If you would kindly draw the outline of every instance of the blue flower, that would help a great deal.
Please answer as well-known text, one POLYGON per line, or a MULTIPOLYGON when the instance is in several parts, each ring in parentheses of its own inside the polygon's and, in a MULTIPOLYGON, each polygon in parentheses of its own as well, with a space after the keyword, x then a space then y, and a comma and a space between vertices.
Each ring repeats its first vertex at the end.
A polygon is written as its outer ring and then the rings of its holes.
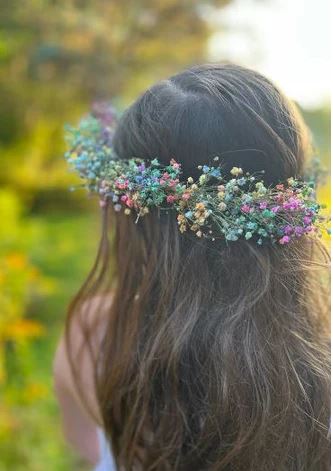
POLYGON ((238 240, 239 236, 238 238, 238 235, 232 230, 226 234, 226 239, 229 240, 234 241, 238 240))
POLYGON ((211 168, 206 165, 204 165, 202 169, 203 171, 203 173, 208 173, 210 169, 211 168))
POLYGON ((242 198, 241 198, 244 203, 248 203, 252 201, 253 199, 251 195, 246 194, 242 195, 242 198))
POLYGON ((268 234, 266 230, 262 228, 261 227, 258 231, 258 234, 264 236, 265 238, 268 234))
POLYGON ((217 178, 221 176, 221 170, 218 168, 214 168, 216 169, 212 169, 210 173, 210 175, 217 178))
POLYGON ((246 224, 246 227, 249 229, 253 230, 257 228, 258 227, 257 223, 253 222, 250 222, 246 224))

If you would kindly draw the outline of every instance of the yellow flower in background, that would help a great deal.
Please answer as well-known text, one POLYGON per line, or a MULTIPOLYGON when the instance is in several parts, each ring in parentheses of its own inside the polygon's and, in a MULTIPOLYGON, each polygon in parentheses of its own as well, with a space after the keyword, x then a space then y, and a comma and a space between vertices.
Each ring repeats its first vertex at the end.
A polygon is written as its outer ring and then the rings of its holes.
POLYGON ((10 268, 15 269, 23 269, 27 264, 27 258, 25 254, 21 253, 17 253, 13 253, 7 254, 4 259, 5 262, 10 268))
POLYGON ((49 391, 48 387, 44 384, 40 383, 32 383, 27 385, 27 386, 23 392, 23 400, 28 403, 34 402, 38 400, 42 399, 48 396, 49 392, 49 391))
POLYGON ((8 340, 13 340, 17 341, 30 338, 34 338, 39 337, 45 334, 45 327, 38 322, 28 319, 19 319, 8 325, 3 329, 2 334, 3 337, 8 340))

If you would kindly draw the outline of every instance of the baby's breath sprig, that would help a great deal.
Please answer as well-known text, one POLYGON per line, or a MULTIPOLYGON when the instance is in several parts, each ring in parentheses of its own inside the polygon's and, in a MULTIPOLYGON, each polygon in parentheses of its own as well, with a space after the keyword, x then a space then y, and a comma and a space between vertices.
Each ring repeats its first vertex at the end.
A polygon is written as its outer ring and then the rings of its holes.
POLYGON ((227 242, 242 239, 255 241, 259 245, 266 243, 285 245, 306 234, 312 233, 321 236, 323 230, 329 231, 327 225, 328 221, 321 213, 322 205, 318 204, 315 197, 314 183, 291 177, 286 181, 266 188, 261 176, 262 172, 251 174, 238 167, 233 167, 228 176, 223 170, 218 156, 214 157, 212 164, 199 166, 201 173, 196 182, 191 176, 185 182, 181 178, 182 172, 180 163, 171 158, 169 165, 164 165, 156 158, 148 162, 137 158, 124 160, 117 157, 113 149, 112 141, 117 121, 114 109, 96 107, 94 114, 89 115, 82 119, 77 128, 68 128, 68 140, 70 148, 65 157, 84 182, 84 186, 91 192, 99 193, 101 207, 111 204, 116 212, 124 211, 126 215, 136 214, 135 221, 149 213, 151 208, 155 207, 165 210, 175 209, 180 232, 192 231, 197 237, 214 240, 224 238, 227 242))
POLYGON ((200 177, 196 190, 186 202, 178 203, 178 222, 181 232, 188 230, 194 231, 198 237, 207 237, 214 239, 223 237, 228 241, 236 241, 240 239, 253 240, 260 245, 267 241, 284 245, 301 236, 312 232, 320 235, 328 220, 319 214, 322 206, 315 201, 313 187, 300 179, 289 178, 286 183, 281 183, 267 188, 258 175, 246 173, 240 168, 234 167, 230 172, 233 178, 227 179, 225 175, 218 175, 214 167, 202 168, 205 178, 200 177))

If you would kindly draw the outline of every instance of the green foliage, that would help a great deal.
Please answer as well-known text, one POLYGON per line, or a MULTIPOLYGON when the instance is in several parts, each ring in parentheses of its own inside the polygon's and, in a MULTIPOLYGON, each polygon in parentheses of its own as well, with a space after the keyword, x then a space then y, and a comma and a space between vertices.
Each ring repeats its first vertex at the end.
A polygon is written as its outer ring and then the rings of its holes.
POLYGON ((330 108, 331 107, 327 106, 319 109, 302 110, 303 116, 306 122, 312 133, 313 143, 315 152, 319 155, 325 166, 328 169, 330 165, 330 108))
MULTIPOLYGON (((10 4, 2 0, 0 6, 2 13, 2 31, 0 39, 0 148, 4 162, 1 180, 14 184, 27 203, 33 206, 41 191, 57 200, 59 187, 66 188, 69 182, 65 164, 59 157, 63 151, 62 135, 64 122, 72 121, 96 99, 120 97, 125 104, 152 82, 190 64, 204 60, 207 40, 212 28, 203 15, 201 3, 196 1, 154 0, 120 2, 113 0, 106 2, 101 0, 79 2, 62 0, 57 2, 16 0, 10 4)), ((203 3, 212 7, 222 6, 230 0, 210 0, 203 3)))
MULTIPOLYGON (((47 469, 51 471, 84 470, 83 465, 69 450, 63 441, 58 410, 53 393, 52 380, 52 364, 55 347, 63 326, 66 304, 86 275, 92 263, 98 241, 99 220, 96 213, 85 215, 66 213, 56 213, 30 217, 29 222, 21 219, 19 228, 17 218, 12 225, 13 243, 15 247, 15 258, 10 252, 3 258, 13 265, 14 275, 3 280, 3 271, 0 276, 5 284, 11 303, 5 312, 3 294, 0 301, 1 313, 1 321, 0 335, 3 358, 3 377, 0 383, 0 471, 9 469, 42 471, 48 462, 47 469), (33 277, 34 288, 33 292, 29 273, 39 273, 33 277), (24 242, 24 252, 20 251, 20 240, 24 242), (29 264, 23 256, 25 252, 29 255, 29 264), (4 332, 10 334, 5 339, 4 332), (15 231, 19 238, 15 240, 15 231), (14 309, 14 315, 8 308, 14 309)), ((16 200, 7 195, 6 208, 16 200)), ((0 208, 3 199, 0 194, 0 208)))

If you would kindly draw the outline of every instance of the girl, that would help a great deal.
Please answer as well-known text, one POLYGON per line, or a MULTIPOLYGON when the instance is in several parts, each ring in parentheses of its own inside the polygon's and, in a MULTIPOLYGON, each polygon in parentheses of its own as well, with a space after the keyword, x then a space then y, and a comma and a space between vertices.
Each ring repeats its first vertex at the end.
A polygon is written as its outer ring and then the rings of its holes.
POLYGON ((60 342, 55 359, 55 385, 68 438, 99 469, 111 470, 252 471, 329 470, 328 255, 314 228, 317 208, 310 199, 299 202, 300 195, 312 195, 311 185, 300 184, 309 150, 307 131, 296 109, 269 80, 256 72, 233 64, 196 66, 160 82, 145 92, 123 115, 115 128, 114 115, 102 107, 95 108, 92 119, 102 141, 87 139, 87 120, 72 140, 72 147, 79 156, 76 167, 88 182, 89 189, 100 193, 103 218, 102 238, 94 266, 84 284, 70 304, 65 335, 60 342))

